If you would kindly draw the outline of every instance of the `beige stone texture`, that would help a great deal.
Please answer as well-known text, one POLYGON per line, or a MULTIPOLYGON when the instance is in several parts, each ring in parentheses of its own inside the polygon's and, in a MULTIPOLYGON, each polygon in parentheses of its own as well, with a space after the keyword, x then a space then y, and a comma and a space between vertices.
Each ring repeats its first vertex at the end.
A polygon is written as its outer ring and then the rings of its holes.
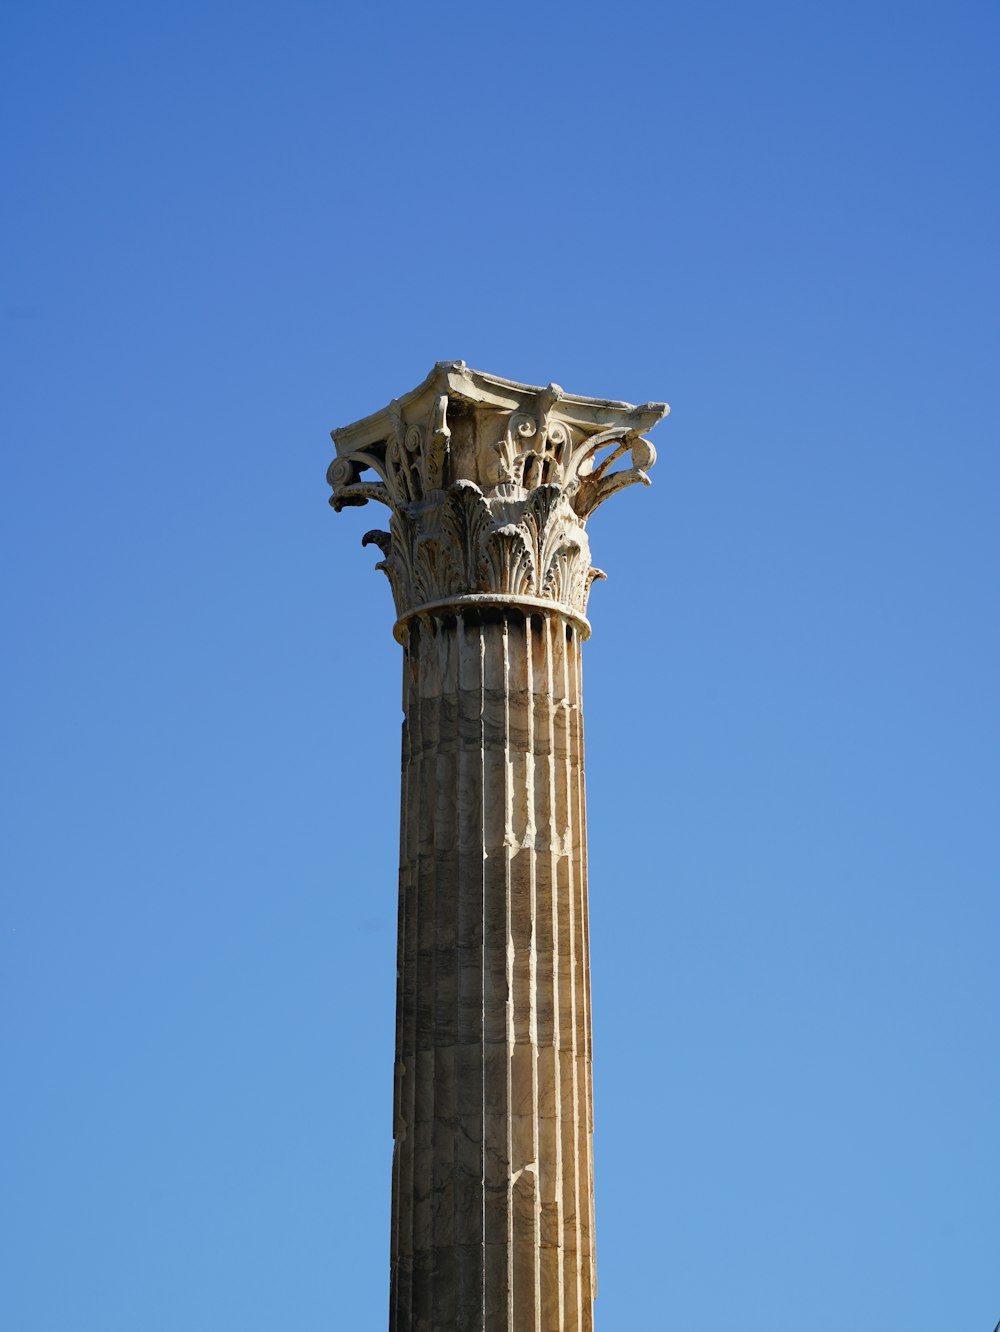
POLYGON ((585 520, 607 496, 645 476, 656 455, 642 435, 667 412, 662 403, 638 407, 511 383, 446 361, 417 389, 370 417, 333 433, 338 452, 329 472, 335 509, 377 499, 391 509, 389 532, 368 532, 363 541, 379 545, 397 609, 396 636, 405 650, 389 1332, 591 1332, 596 1288, 594 1249, 593 1118, 581 646, 591 630, 584 614, 594 577, 585 520))

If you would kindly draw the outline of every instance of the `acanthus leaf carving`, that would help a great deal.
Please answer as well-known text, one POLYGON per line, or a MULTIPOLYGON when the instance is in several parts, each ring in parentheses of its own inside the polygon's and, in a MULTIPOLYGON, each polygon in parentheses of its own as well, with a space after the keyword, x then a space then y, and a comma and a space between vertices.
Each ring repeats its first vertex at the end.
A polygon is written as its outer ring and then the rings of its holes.
MULTIPOLYGON (((397 610, 405 600, 406 592, 406 581, 398 553, 398 544, 391 533, 375 529, 366 532, 362 538, 362 548, 374 543, 382 552, 384 557, 375 567, 385 573, 390 585, 397 610)), ((395 513, 390 521, 390 526, 398 521, 395 513)))
POLYGON ((417 533, 415 545, 415 586, 413 591, 418 604, 436 601, 454 594, 454 563, 452 546, 446 534, 439 530, 417 533))
POLYGON ((603 501, 627 485, 646 484, 656 452, 642 434, 667 412, 661 403, 642 406, 566 395, 556 383, 537 389, 471 371, 461 362, 444 362, 413 392, 391 402, 385 410, 334 433, 338 454, 328 472, 334 508, 377 500, 392 509, 389 532, 368 532, 364 544, 378 544, 401 618, 423 605, 481 595, 549 602, 583 615, 593 581, 604 576, 591 566, 586 520, 603 501))
POLYGON ((536 557, 523 526, 515 523, 508 523, 493 529, 486 540, 485 561, 489 576, 488 591, 500 594, 508 594, 515 598, 534 595, 536 580, 536 557))
POLYGON ((484 540, 492 523, 489 506, 480 488, 470 481, 458 481, 449 489, 442 510, 442 526, 452 539, 453 562, 455 570, 455 592, 482 590, 486 579, 484 567, 484 540))

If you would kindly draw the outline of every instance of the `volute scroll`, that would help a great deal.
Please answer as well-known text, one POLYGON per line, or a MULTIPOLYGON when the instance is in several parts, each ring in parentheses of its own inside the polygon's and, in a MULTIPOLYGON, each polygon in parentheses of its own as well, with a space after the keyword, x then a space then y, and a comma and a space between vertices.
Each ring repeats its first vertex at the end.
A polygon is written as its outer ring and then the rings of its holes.
POLYGON ((647 485, 656 450, 642 435, 668 412, 664 403, 631 404, 569 395, 555 383, 539 389, 470 370, 461 362, 442 362, 418 388, 369 417, 332 433, 338 452, 327 473, 335 510, 376 500, 392 510, 388 531, 367 532, 362 543, 378 545, 400 619, 418 607, 458 598, 484 596, 547 602, 584 618, 591 587, 603 575, 592 567, 585 520, 613 493, 635 483, 647 485))

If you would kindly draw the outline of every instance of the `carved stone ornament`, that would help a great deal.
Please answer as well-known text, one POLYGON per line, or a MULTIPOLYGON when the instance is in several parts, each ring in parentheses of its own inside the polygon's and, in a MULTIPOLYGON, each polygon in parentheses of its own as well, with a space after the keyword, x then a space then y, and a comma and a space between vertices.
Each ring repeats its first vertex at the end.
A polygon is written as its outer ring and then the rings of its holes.
POLYGON ((410 617, 424 610, 472 602, 554 606, 583 624, 591 583, 605 575, 592 566, 585 521, 608 496, 635 482, 646 484, 656 452, 643 435, 669 412, 661 402, 640 406, 567 394, 556 384, 535 388, 468 369, 463 361, 439 362, 421 385, 380 411, 331 433, 337 453, 327 472, 334 510, 376 499, 390 508, 389 530, 369 531, 362 544, 377 544, 394 595, 400 638, 410 617))

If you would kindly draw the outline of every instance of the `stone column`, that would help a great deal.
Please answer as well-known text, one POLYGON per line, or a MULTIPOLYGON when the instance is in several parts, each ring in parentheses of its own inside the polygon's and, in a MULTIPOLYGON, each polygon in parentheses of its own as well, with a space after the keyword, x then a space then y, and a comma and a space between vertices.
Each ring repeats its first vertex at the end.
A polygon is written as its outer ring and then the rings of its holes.
POLYGON ((333 432, 338 453, 328 473, 336 509, 377 499, 390 508, 389 532, 369 531, 362 540, 379 545, 396 604, 395 635, 405 650, 390 1306, 390 1332, 590 1332, 595 1284, 590 987, 580 645, 591 632, 585 613, 591 583, 603 575, 591 565, 585 520, 605 498, 632 482, 645 482, 655 452, 642 435, 667 413, 662 403, 638 407, 521 385, 445 362, 416 389, 369 418, 333 432))

